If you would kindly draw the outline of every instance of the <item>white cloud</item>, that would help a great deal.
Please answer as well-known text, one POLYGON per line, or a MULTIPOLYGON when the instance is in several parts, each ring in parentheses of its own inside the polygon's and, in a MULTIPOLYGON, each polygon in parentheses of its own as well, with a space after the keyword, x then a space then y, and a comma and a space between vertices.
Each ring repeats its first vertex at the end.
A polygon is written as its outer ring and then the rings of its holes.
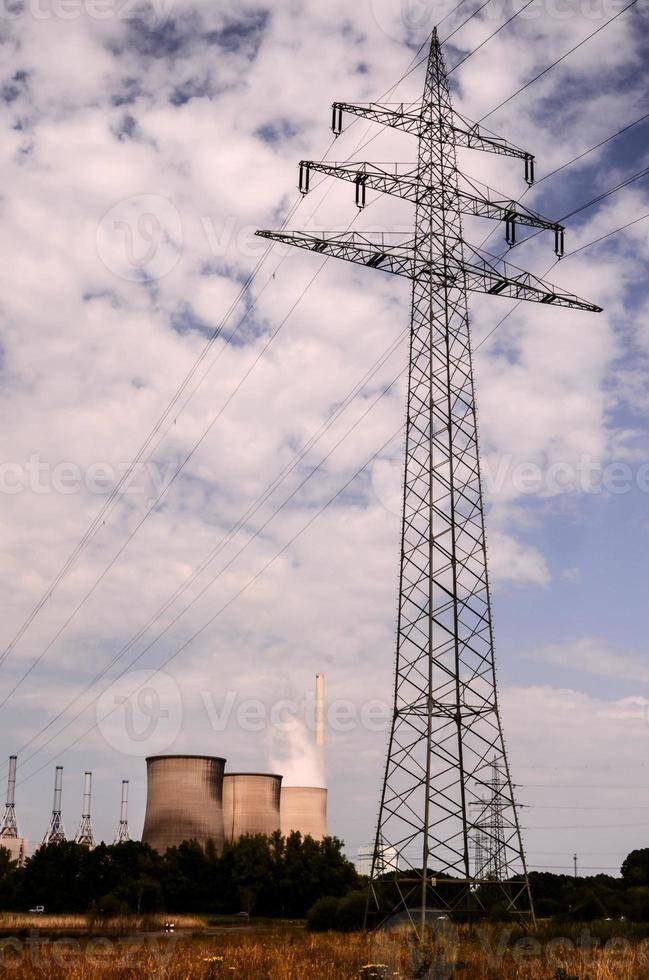
POLYGON ((585 636, 571 642, 565 642, 546 646, 537 651, 535 656, 542 661, 568 668, 619 680, 649 682, 649 666, 646 662, 646 658, 620 653, 611 648, 607 643, 596 637, 585 636))
MULTIPOLYGON (((250 229, 279 224, 296 195, 297 161, 325 152, 331 101, 376 99, 406 68, 411 52, 399 44, 408 28, 372 4, 270 4, 267 23, 254 2, 231 7, 177 0, 157 33, 134 21, 29 17, 3 24, 4 81, 18 93, 1 104, 2 381, 0 422, 4 461, 24 466, 35 453, 46 463, 108 464, 115 474, 137 451, 256 262, 250 229), (170 200, 180 216, 185 244, 176 266, 160 281, 142 284, 118 277, 96 251, 97 226, 112 207, 143 193, 170 200), (280 142, 260 139, 261 126, 278 127, 280 142)), ((177 483, 17 695, 5 717, 18 745, 59 712, 82 683, 109 662, 218 543, 402 331, 408 320, 409 284, 330 261, 228 407, 223 406, 318 267, 314 256, 272 253, 255 287, 256 310, 232 343, 219 339, 205 361, 205 381, 184 395, 154 455, 162 473, 184 458, 211 420, 222 413, 177 483)), ((268 681, 305 688, 324 663, 334 691, 357 700, 389 692, 393 657, 399 521, 398 493, 403 443, 397 438, 376 468, 331 508, 234 603, 233 597, 309 518, 404 421, 403 381, 364 419, 306 487, 256 538, 255 532, 364 411, 372 397, 397 376, 406 362, 403 344, 287 482, 226 546, 200 581, 224 569, 209 591, 142 661, 159 664, 223 606, 223 612, 171 667, 190 708, 201 686, 234 687, 253 696, 268 681), (246 541, 250 546, 229 566, 225 565, 246 541)), ((529 306, 518 309, 476 356, 482 443, 494 464, 506 454, 547 467, 587 452, 605 459, 619 439, 611 374, 622 349, 616 335, 627 323, 626 286, 642 279, 641 225, 632 234, 552 270, 559 283, 607 304, 607 315, 597 318, 529 306)), ((12 636, 106 499, 84 489, 72 495, 29 491, 3 496, 4 528, 0 568, 6 641, 12 636)), ((635 34, 630 20, 620 17, 614 35, 578 67, 584 77, 609 71, 613 95, 600 85, 578 127, 560 70, 488 122, 490 126, 535 151, 545 172, 618 127, 620 94, 614 74, 635 64, 635 34)), ((560 23, 548 15, 499 34, 457 73, 457 103, 472 119, 480 116, 592 28, 579 17, 560 23)), ((113 511, 5 666, 5 691, 66 620, 144 515, 152 490, 149 477, 113 511)), ((383 735, 332 738, 330 769, 340 802, 333 801, 334 829, 361 843, 372 823, 384 750, 383 735), (369 804, 357 826, 342 801, 352 791, 369 804)), ((505 486, 488 518, 492 579, 506 585, 549 586, 549 557, 525 540, 526 520, 518 493, 505 486)), ((329 182, 300 205, 292 226, 345 227, 354 213, 350 187, 329 182)), ((571 241, 576 247, 649 208, 646 192, 629 188, 598 212, 587 213, 571 241)), ((414 148, 407 136, 383 131, 365 151, 354 148, 375 133, 360 122, 341 137, 330 155, 407 160, 414 148)), ((189 711, 182 737, 185 749, 198 742, 262 765, 263 749, 255 739, 221 735, 189 711)), ((467 168, 515 196, 522 190, 521 170, 501 158, 466 154, 467 168)), ((407 226, 411 210, 377 198, 357 221, 357 228, 407 226)), ((504 301, 472 297, 472 323, 478 342, 511 307, 504 301)), ((67 755, 76 769, 87 751, 108 782, 120 763, 92 738, 67 755)), ((36 834, 49 772, 25 784, 24 810, 36 834)), ((546 236, 511 257, 541 271, 552 261, 546 236)), ((493 30, 497 21, 480 16, 455 39, 468 49, 493 30)), ((83 733, 91 711, 27 767, 83 733)), ((420 71, 407 78, 391 98, 417 98, 422 85, 420 71)), ((625 95, 625 112, 641 112, 642 95, 638 82, 625 95)), ((479 241, 486 232, 485 222, 467 222, 467 235, 479 241)), ((596 180, 607 188, 618 174, 603 164, 596 180)), ((151 637, 147 633, 123 662, 140 652, 151 637)), ((134 230, 146 246, 147 226, 134 230)))

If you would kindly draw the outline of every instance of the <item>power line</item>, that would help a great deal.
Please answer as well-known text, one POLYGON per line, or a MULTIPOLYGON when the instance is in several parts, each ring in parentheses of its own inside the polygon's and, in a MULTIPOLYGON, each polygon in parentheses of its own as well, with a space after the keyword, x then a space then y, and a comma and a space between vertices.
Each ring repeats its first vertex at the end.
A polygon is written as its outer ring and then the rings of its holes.
MULTIPOLYGON (((578 253, 604 240, 609 238, 631 226, 649 218, 649 212, 639 218, 632 221, 592 241, 587 243, 572 251, 567 253, 561 261, 564 261, 573 255, 578 253)), ((486 342, 521 305, 521 301, 518 301, 507 313, 474 348, 474 352, 477 352, 486 342)), ((639 177, 649 175, 649 167, 647 170, 624 182, 600 197, 609 196, 639 177)), ((558 264, 559 259, 550 265, 544 274, 546 275, 558 264)), ((590 202, 586 205, 582 206, 579 210, 584 210, 594 202, 590 202)), ((528 236, 528 240, 533 236, 528 236)))
MULTIPOLYGON (((335 501, 339 499, 369 465, 381 455, 402 431, 401 425, 380 447, 324 505, 319 508, 309 519, 262 567, 253 577, 232 596, 197 630, 161 664, 151 672, 153 676, 165 669, 215 622, 223 612, 227 609, 257 581, 315 522, 335 501)), ((68 751, 85 738, 120 706, 118 704, 88 729, 55 755, 57 757, 68 751)), ((22 779, 21 784, 27 781, 50 765, 51 759, 22 779)), ((141 684, 131 692, 131 697, 145 685, 141 684)))
MULTIPOLYGON (((534 865, 530 866, 532 870, 566 870, 573 871, 573 867, 569 865, 565 866, 557 865, 534 865)), ((619 866, 608 866, 610 867, 595 865, 597 866, 588 866, 580 865, 581 870, 602 871, 616 871, 619 873, 620 869, 619 866)))
MULTIPOLYGON (((269 341, 265 346, 262 351, 235 390, 217 415, 212 421, 206 430, 187 456, 174 473, 170 481, 127 539, 91 589, 86 594, 71 615, 57 632, 40 655, 32 663, 19 680, 0 703, 0 709, 13 696, 22 684, 42 660, 56 640, 61 636, 64 631, 96 589, 105 576, 110 570, 138 531, 148 518, 162 498, 190 460, 222 412, 224 410, 250 373, 283 325, 286 321, 286 318, 275 333, 271 337, 269 341)), ((254 308, 259 297, 257 297, 251 308, 248 309, 231 335, 230 339, 248 317, 254 308)), ((301 195, 296 204, 293 205, 282 224, 283 229, 290 218, 295 212, 302 198, 301 195)), ((354 154, 377 137, 373 137, 364 144, 359 145, 352 151, 354 154)), ((405 73, 388 91, 388 93, 392 92, 408 73, 405 73)), ((120 486, 113 491, 113 498, 118 492, 120 487, 124 485, 124 477, 120 482, 120 486)), ((308 289, 319 273, 316 274, 306 288, 308 289)), ((414 60, 427 42, 425 41, 415 56, 414 60)), ((330 190, 328 190, 319 206, 323 204, 330 190)), ((103 508, 97 520, 104 515, 105 508, 103 508)), ((326 153, 328 153, 335 141, 335 138, 331 143, 326 153)), ((236 306, 238 299, 229 312, 228 317, 236 306)), ((186 402, 183 408, 184 410, 195 391, 186 402)), ((269 249, 266 250, 262 259, 268 255, 269 249)), ((302 298, 306 290, 299 296, 298 303, 302 298)), ((277 268, 285 261, 284 257, 280 262, 277 268)), ((216 335, 209 339, 213 342, 216 338, 216 335)), ((289 317, 295 308, 297 302, 290 312, 289 317)), ((316 187, 324 183, 323 179, 316 187)), ((254 277, 254 271, 253 273, 250 282, 254 277)), ((129 476, 132 471, 129 467, 129 476)), ((0 666, 3 660, 0 657, 0 666)), ((206 374, 201 381, 205 380, 206 374)), ((356 220, 356 216, 351 224, 356 220)), ((326 264, 326 259, 322 265, 326 264)), ((33 621, 34 615, 30 621, 33 621)))
POLYGON ((630 0, 626 7, 619 11, 585 38, 566 52, 559 58, 550 65, 544 69, 522 86, 515 92, 480 119, 479 122, 481 123, 507 104, 572 54, 604 29, 638 2, 638 0, 630 0))
POLYGON ((540 788, 545 789, 549 788, 554 789, 577 789, 581 790, 585 789, 608 790, 638 791, 638 785, 617 785, 591 784, 575 784, 571 783, 561 784, 533 783, 527 783, 525 784, 517 784, 518 788, 531 789, 535 789, 540 788))
POLYGON ((160 418, 125 472, 111 492, 100 511, 73 550, 32 611, 0 655, 0 666, 2 666, 33 621, 57 588, 98 528, 121 490, 133 473, 153 439, 164 423, 171 415, 178 399, 189 383, 218 337, 222 329, 248 288, 270 252, 267 248, 235 298, 218 327, 214 331, 160 418))
MULTIPOLYGON (((557 219, 559 223, 563 222, 602 202, 636 181, 649 176, 649 167, 646 167, 625 178, 617 184, 557 219)), ((509 246, 507 250, 493 258, 504 259, 514 249, 537 237, 543 231, 536 231, 525 238, 518 240, 509 246)), ((480 247, 482 248, 490 236, 489 234, 480 247)), ((568 252, 563 258, 567 258, 573 252, 568 252)), ((585 245, 581 248, 589 247, 585 245)))
POLYGON ((445 44, 456 34, 479 13, 492 1, 490 0, 485 0, 471 15, 449 34, 444 39, 441 43, 445 44))
POLYGON ((1 709, 18 690, 44 658, 54 644, 60 637, 117 562, 137 533, 156 509, 171 487, 193 457, 212 429, 263 355, 277 336, 303 298, 309 288, 319 275, 327 260, 325 259, 282 321, 272 334, 242 378, 216 414, 212 418, 198 439, 175 470, 170 479, 154 500, 106 567, 50 640, 0 702, 1 709))
MULTIPOLYGON (((449 75, 464 64, 472 56, 513 21, 517 17, 535 1, 533 0, 527 0, 527 2, 475 48, 448 71, 449 75)), ((637 3, 637 0, 632 1, 637 3)))
MULTIPOLYGON (((96 532, 105 522, 105 518, 118 498, 121 491, 136 470, 155 437, 167 420, 171 417, 176 404, 221 333, 223 328, 251 286, 273 247, 272 242, 266 249, 247 278, 218 326, 212 334, 164 411, 96 516, 26 619, 22 624, 0 656, 0 667, 4 664, 17 644, 27 631, 36 617, 52 597, 53 593, 61 583, 96 532)), ((287 213, 281 227, 284 228, 302 202, 302 194, 298 196, 287 213)), ((389 95, 409 75, 408 70, 383 95, 389 95)), ((185 408, 210 371, 211 366, 181 410, 185 408)), ((325 152, 325 158, 335 143, 335 137, 325 152)), ((256 304, 259 296, 251 308, 247 310, 245 320, 256 304)), ((426 43, 426 40, 412 60, 416 59, 426 43)), ((362 147, 357 147, 353 152, 357 152, 362 147)))
POLYGON ((566 825, 559 826, 555 825, 549 826, 526 826, 526 830, 532 830, 536 832, 543 831, 549 831, 554 832, 558 830, 576 830, 585 831, 607 829, 641 829, 646 830, 647 826, 646 823, 634 824, 614 824, 600 825, 588 824, 566 825))
POLYGON ((546 804, 542 805, 536 804, 519 804, 519 808, 524 808, 538 810, 542 809, 547 810, 575 810, 598 811, 613 811, 618 812, 622 810, 636 809, 645 810, 649 809, 649 804, 643 805, 631 805, 624 803, 617 806, 600 806, 576 805, 572 806, 568 805, 552 805, 546 804))
MULTIPOLYGON (((619 136, 629 131, 633 128, 649 118, 649 113, 646 113, 631 123, 625 126, 610 136, 600 141, 567 162, 563 164, 536 180, 535 184, 537 185, 550 178, 582 159, 594 151, 602 147, 619 136)), ((527 193, 529 189, 524 192, 527 193)))
MULTIPOLYGON (((487 6, 492 0, 485 0, 469 17, 452 32, 439 43, 443 45, 446 43, 463 27, 487 6)), ((467 60, 492 37, 496 35, 501 30, 525 9, 524 7, 506 21, 488 38, 479 45, 465 57, 461 63, 467 60)), ((402 78, 407 77, 427 61, 427 56, 416 62, 402 78)), ((460 5, 458 3, 452 12, 454 12, 460 5)), ((534 1, 530 0, 525 6, 534 1)), ((455 70, 458 65, 450 71, 455 70)), ((439 24, 443 23, 443 19, 439 24)))
MULTIPOLYGON (((273 493, 295 469, 322 436, 341 416, 361 392, 366 384, 387 361, 400 344, 407 331, 403 331, 401 335, 393 342, 340 404, 335 411, 309 440, 303 448, 238 520, 219 543, 203 560, 183 583, 144 626, 125 644, 108 665, 103 668, 63 709, 19 749, 20 754, 38 739, 78 702, 135 644, 162 616, 224 549, 225 547, 269 499, 273 493)), ((127 671, 200 599, 207 589, 203 589, 143 651, 128 665, 127 671)), ((212 585, 225 569, 221 569, 216 577, 211 579, 207 587, 212 585)), ((75 717, 74 721, 88 708, 87 704, 75 717)), ((39 747, 26 761, 34 757, 43 747, 39 747)), ((61 728, 54 737, 58 737, 66 728, 61 728)), ((305 485, 303 480, 294 495, 305 485)), ((317 468, 309 474, 309 479, 316 472, 317 468)), ((235 557, 242 553, 242 548, 235 557)))
MULTIPOLYGON (((645 120, 649 118, 649 112, 621 129, 590 147, 545 175, 536 180, 534 186, 535 186, 563 171, 590 154, 636 126, 645 120)), ((484 247, 487 242, 496 232, 497 228, 494 226, 483 240, 480 247, 484 247)), ((532 189, 532 186, 526 188, 517 200, 522 201, 532 189)), ((515 245, 521 244, 535 236, 531 235, 519 242, 516 242, 515 245)))
POLYGON ((600 243, 628 228, 649 218, 649 211, 647 213, 629 222, 598 238, 567 253, 566 258, 573 255, 577 254, 585 249, 600 243))

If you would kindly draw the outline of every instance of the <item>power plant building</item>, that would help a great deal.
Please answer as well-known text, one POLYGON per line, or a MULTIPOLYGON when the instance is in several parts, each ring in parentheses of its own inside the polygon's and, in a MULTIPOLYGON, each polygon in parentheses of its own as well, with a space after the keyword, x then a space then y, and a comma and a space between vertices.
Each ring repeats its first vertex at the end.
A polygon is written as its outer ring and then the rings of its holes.
POLYGON ((195 840, 204 847, 210 839, 222 851, 224 840, 223 803, 223 779, 225 762, 223 758, 203 756, 168 756, 147 757, 147 801, 142 841, 161 853, 185 840, 195 840))
POLYGON ((280 805, 282 776, 273 774, 249 773, 226 773, 223 782, 223 807, 225 834, 226 841, 232 842, 245 835, 261 834, 268 836, 280 830, 280 805))
POLYGON ((326 820, 327 792, 326 788, 310 787, 290 787, 286 786, 282 788, 281 801, 281 831, 283 836, 288 836, 293 832, 300 832, 303 837, 310 836, 316 840, 322 840, 326 835, 326 820))
MULTIPOLYGON (((270 836, 279 831, 287 838, 293 831, 320 841, 327 835, 327 790, 319 786, 282 786, 282 774, 225 772, 226 761, 220 757, 188 755, 162 755, 147 758, 148 791, 142 840, 161 853, 186 841, 195 840, 204 847, 211 839, 220 853, 224 845, 247 835, 270 836)), ((316 676, 315 719, 315 747, 321 761, 325 734, 325 699, 324 674, 316 676)), ((121 822, 126 826, 123 797, 121 822)), ((315 774, 316 764, 313 779, 318 782, 322 777, 315 774)), ((89 803, 83 813, 90 813, 89 803)))
POLYGON ((23 838, 18 837, 14 838, 4 837, 0 837, 0 847, 5 849, 10 852, 11 860, 17 862, 19 866, 23 866, 27 853, 27 841, 23 838))

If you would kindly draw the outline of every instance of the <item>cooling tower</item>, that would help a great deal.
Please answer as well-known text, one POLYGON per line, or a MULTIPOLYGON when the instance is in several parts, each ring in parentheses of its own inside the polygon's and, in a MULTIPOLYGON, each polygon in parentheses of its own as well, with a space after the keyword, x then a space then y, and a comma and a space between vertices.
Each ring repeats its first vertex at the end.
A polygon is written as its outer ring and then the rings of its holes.
POLYGON ((223 808, 223 778, 225 759, 199 756, 160 756, 146 758, 148 786, 146 810, 142 841, 163 854, 168 847, 177 846, 184 840, 196 839, 203 847, 211 838, 220 852, 224 841, 223 808))
POLYGON ((4 848, 9 851, 11 860, 17 862, 19 866, 23 866, 27 852, 27 841, 23 838, 0 838, 0 848, 4 848))
POLYGON ((234 841, 245 834, 262 834, 268 836, 280 829, 280 810, 281 776, 269 774, 248 774, 226 773, 223 783, 223 806, 225 837, 226 841, 234 841))
POLYGON ((281 794, 281 831, 283 836, 288 836, 291 832, 299 831, 303 837, 310 836, 316 840, 320 840, 326 836, 326 816, 327 792, 326 788, 306 787, 283 787, 281 794))

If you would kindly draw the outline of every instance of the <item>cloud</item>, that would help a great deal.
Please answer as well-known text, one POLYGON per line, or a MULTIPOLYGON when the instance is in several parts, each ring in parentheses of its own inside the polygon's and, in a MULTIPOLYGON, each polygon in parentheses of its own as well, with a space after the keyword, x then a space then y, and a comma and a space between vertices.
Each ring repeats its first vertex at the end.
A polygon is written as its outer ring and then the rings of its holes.
POLYGON ((631 681, 649 682, 649 665, 645 662, 646 658, 619 653, 599 638, 585 636, 573 641, 543 646, 535 655, 538 659, 548 663, 605 677, 631 681))
MULTIPOLYGON (((297 161, 324 155, 332 100, 377 100, 406 69, 426 27, 405 20, 393 4, 239 3, 236 12, 219 4, 178 0, 170 8, 135 17, 30 16, 3 22, 1 237, 4 282, 0 307, 2 460, 22 482, 18 493, 3 493, 3 545, 0 560, 5 638, 8 642, 74 548, 231 306, 262 254, 253 229, 279 224, 296 199, 297 161), (61 489, 61 464, 78 467, 77 490, 61 489), (121 256, 117 267, 97 245, 102 229, 121 256), (139 212, 133 202, 144 196, 168 203, 139 212), (102 493, 90 488, 98 466, 106 474, 102 493), (160 279, 154 275, 161 254, 171 260, 160 279)), ((214 731, 201 707, 199 691, 256 696, 272 682, 277 698, 288 688, 307 690, 317 669, 326 668, 332 695, 361 704, 390 692, 394 655, 405 388, 402 377, 366 416, 366 408, 404 371, 410 294, 408 282, 331 261, 309 287, 320 259, 276 250, 270 256, 152 443, 148 459, 3 667, 5 693, 43 650, 44 658, 3 711, 12 746, 20 746, 46 723, 54 740, 22 768, 21 807, 30 837, 39 837, 53 756, 65 748, 67 789, 87 764, 95 768, 101 832, 108 837, 122 774, 132 779, 134 825, 141 814, 144 769, 85 730, 95 722, 92 705, 64 731, 55 718, 79 689, 118 656, 106 682, 141 653, 140 667, 153 668, 180 651, 169 667, 186 705, 178 747, 202 746, 253 767, 267 764, 265 745, 252 733, 214 731), (382 456, 284 552, 283 547, 395 432, 382 456), (193 452, 184 470, 120 555, 121 549, 176 466, 193 452), (281 484, 264 496, 306 443, 323 430, 316 443, 281 484), (168 609, 166 603, 210 554, 205 570, 168 609), (339 417, 338 409, 358 386, 359 394, 339 417), (158 622, 130 643, 161 610, 158 622), (75 611, 111 562, 98 587, 75 611), (312 469, 313 478, 289 499, 312 469)), ((634 370, 634 404, 640 404, 644 363, 625 360, 629 335, 646 354, 645 256, 641 226, 551 270, 558 282, 608 306, 599 319, 530 305, 518 308, 475 355, 482 446, 492 470, 505 455, 546 468, 590 454, 604 460, 619 452, 621 434, 637 429, 621 411, 624 371, 634 370)), ((569 76, 558 67, 487 123, 537 154, 540 176, 615 130, 647 101, 637 66, 640 32, 624 16, 569 76)), ((578 13, 560 22, 545 8, 535 20, 517 19, 451 76, 457 106, 476 119, 593 28, 578 13)), ((493 578, 503 596, 523 585, 550 591, 563 492, 531 501, 508 483, 491 495, 487 520, 493 578)), ((386 734, 357 729, 332 735, 329 750, 333 828, 355 845, 371 837, 386 734)), ((607 149, 540 186, 524 200, 556 216, 616 182, 632 164, 607 149)), ((569 247, 576 247, 649 209, 646 191, 639 183, 570 223, 569 247)), ((290 220, 293 227, 345 228, 355 212, 351 187, 328 180, 301 203, 290 220)), ((407 160, 415 149, 407 136, 358 124, 341 135, 330 155, 407 160)), ((465 169, 514 197, 524 188, 519 163, 466 151, 465 169)), ((409 228, 410 206, 370 195, 370 207, 355 220, 358 230, 409 228)), ((474 347, 512 307, 504 299, 471 297, 474 347)), ((498 20, 478 14, 454 39, 450 65, 495 29, 498 20)), ((551 241, 541 235, 509 256, 517 263, 543 273, 552 262, 551 241)), ((421 69, 404 79, 389 99, 415 99, 421 94, 421 69)), ((488 223, 466 219, 467 239, 482 242, 488 223)), ((562 554, 558 568, 577 564, 576 556, 562 554)), ((564 701, 551 710, 567 726, 564 701)), ((510 739, 528 744, 514 723, 510 739)), ((485 247, 500 250, 500 232, 485 247)))
POLYGON ((490 532, 489 540, 490 571, 495 582, 511 582, 518 585, 528 585, 547 586, 550 580, 550 573, 543 555, 534 546, 525 546, 510 535, 500 532, 490 532))

